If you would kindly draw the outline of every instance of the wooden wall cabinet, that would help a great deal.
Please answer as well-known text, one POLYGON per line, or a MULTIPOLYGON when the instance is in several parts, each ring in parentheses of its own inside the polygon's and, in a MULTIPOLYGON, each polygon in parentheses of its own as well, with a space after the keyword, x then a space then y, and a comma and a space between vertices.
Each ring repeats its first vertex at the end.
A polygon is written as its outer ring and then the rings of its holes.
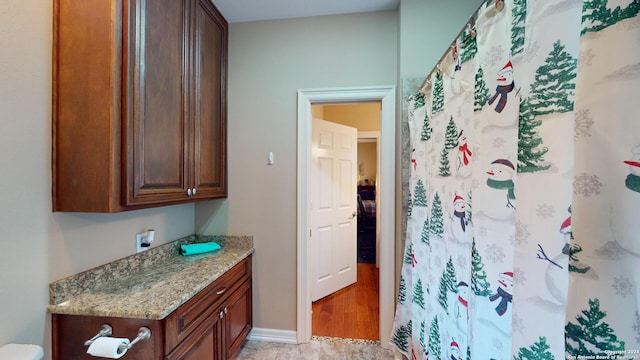
POLYGON ((98 0, 94 1, 54 0, 53 112, 53 202, 55 211, 112 212, 216 198, 226 197, 226 113, 227 23, 209 0, 98 0))
POLYGON ((87 347, 83 345, 84 341, 94 336, 105 322, 113 327, 113 337, 129 337, 131 341, 140 327, 145 326, 152 330, 151 339, 137 343, 125 356, 132 359, 147 360, 222 360, 233 359, 240 349, 252 327, 251 256, 238 264, 177 309, 164 319, 158 320, 52 314, 52 347, 54 360, 79 359, 95 359, 86 353, 87 347))

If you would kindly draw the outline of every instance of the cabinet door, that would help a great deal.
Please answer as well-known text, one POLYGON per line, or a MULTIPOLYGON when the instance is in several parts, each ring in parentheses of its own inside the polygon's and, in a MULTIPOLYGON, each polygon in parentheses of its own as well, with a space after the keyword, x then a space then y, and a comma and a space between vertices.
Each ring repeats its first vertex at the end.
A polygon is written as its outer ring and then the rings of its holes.
POLYGON ((225 346, 225 359, 230 359, 239 351, 252 327, 252 293, 249 279, 230 297, 224 309, 225 314, 224 318, 225 332, 224 330, 225 346))
POLYGON ((227 23, 208 0, 194 0, 193 41, 192 92, 192 116, 194 123, 194 138, 193 147, 194 159, 193 179, 192 184, 196 190, 195 198, 205 198, 226 197, 226 79, 227 23))
POLYGON ((220 359, 220 340, 221 336, 219 332, 220 330, 220 319, 215 324, 202 333, 198 333, 188 338, 179 346, 166 357, 166 360, 215 360, 220 359))
POLYGON ((128 0, 124 16, 128 21, 124 26, 126 52, 123 57, 126 84, 123 99, 123 108, 125 120, 124 133, 126 140, 126 149, 122 155, 126 157, 124 203, 127 207, 189 199, 186 194, 190 153, 185 141, 189 135, 187 93, 184 88, 187 84, 188 40, 188 11, 186 0, 128 0))

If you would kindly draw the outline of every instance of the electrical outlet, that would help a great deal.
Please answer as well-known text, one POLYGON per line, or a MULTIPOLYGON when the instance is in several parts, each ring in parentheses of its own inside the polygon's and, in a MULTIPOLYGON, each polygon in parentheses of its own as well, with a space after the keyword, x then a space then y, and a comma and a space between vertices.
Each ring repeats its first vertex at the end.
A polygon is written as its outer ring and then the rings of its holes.
POLYGON ((148 247, 143 247, 142 245, 142 241, 143 237, 146 237, 146 232, 144 233, 140 233, 136 234, 136 253, 139 253, 148 249, 148 247))
POLYGON ((145 232, 140 233, 136 234, 136 253, 137 253, 148 250, 149 249, 154 240, 155 231, 152 229, 150 229, 145 232))

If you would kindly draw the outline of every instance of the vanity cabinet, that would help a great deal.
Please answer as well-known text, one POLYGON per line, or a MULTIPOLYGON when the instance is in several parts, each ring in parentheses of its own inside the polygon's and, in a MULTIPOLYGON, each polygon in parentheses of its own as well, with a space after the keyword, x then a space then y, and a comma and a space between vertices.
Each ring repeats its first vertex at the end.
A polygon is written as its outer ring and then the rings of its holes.
MULTIPOLYGON (((252 319, 252 296, 250 278, 252 263, 248 260, 235 266, 216 281, 168 316, 166 320, 167 330, 166 346, 167 360, 190 359, 193 353, 198 353, 201 346, 209 349, 208 339, 211 335, 214 340, 213 353, 217 355, 214 359, 228 359, 237 352, 251 329, 252 319)), ((208 357, 193 357, 193 359, 211 359, 208 357)))
POLYGON ((244 284, 241 288, 235 291, 224 304, 216 308, 209 320, 204 322, 192 333, 186 337, 184 342, 169 353, 165 360, 202 360, 233 359, 241 347, 251 328, 251 292, 248 284, 244 284))
POLYGON ((209 0, 98 0, 94 1, 54 0, 53 111, 53 202, 55 211, 112 212, 226 197, 226 112, 227 22, 209 0))
POLYGON ((73 359, 93 359, 86 351, 85 341, 94 336, 103 324, 110 324, 113 329, 113 337, 127 337, 132 341, 140 326, 145 326, 152 330, 151 339, 138 342, 126 353, 125 358, 145 360, 220 360, 233 359, 244 342, 252 326, 251 255, 228 271, 164 318, 159 320, 75 315, 52 314, 52 347, 54 360, 73 359))

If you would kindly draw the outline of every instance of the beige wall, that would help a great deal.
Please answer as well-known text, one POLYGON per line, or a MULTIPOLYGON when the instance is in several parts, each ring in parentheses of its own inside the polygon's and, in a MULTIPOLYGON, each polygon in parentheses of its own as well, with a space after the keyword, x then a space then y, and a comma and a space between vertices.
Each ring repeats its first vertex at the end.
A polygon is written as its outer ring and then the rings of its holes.
POLYGON ((312 116, 313 118, 324 119, 324 110, 325 106, 323 105, 312 105, 312 116))
POLYGON ((380 131, 381 102, 372 102, 370 103, 343 104, 327 105, 316 105, 312 106, 312 112, 315 117, 318 113, 318 118, 356 128, 360 131, 380 131))
POLYGON ((358 185, 365 185, 364 179, 369 180, 368 184, 372 185, 376 183, 377 157, 377 150, 376 141, 370 142, 358 142, 358 185))
POLYGON ((299 19, 236 23, 230 25, 229 72, 229 199, 222 209, 228 211, 227 223, 221 220, 209 221, 208 213, 214 212, 208 204, 199 204, 196 209, 198 230, 217 233, 225 225, 229 234, 253 234, 256 250, 254 261, 254 326, 260 328, 296 330, 296 200, 297 90, 309 88, 393 85, 397 82, 397 11, 386 12, 318 17, 299 19), (274 151, 275 165, 267 165, 267 153, 274 151))
MULTIPOLYGON (((135 233, 150 228, 156 228, 156 245, 190 234, 194 232, 194 205, 177 206, 115 214, 51 213, 51 116, 52 0, 2 0, 0 6, 0 135, 0 245, 0 346, 12 342, 43 344, 49 359, 50 353, 50 320, 45 308, 48 303, 48 282, 135 253, 135 233)), ((78 191, 92 191, 92 189, 78 189, 78 191)))

